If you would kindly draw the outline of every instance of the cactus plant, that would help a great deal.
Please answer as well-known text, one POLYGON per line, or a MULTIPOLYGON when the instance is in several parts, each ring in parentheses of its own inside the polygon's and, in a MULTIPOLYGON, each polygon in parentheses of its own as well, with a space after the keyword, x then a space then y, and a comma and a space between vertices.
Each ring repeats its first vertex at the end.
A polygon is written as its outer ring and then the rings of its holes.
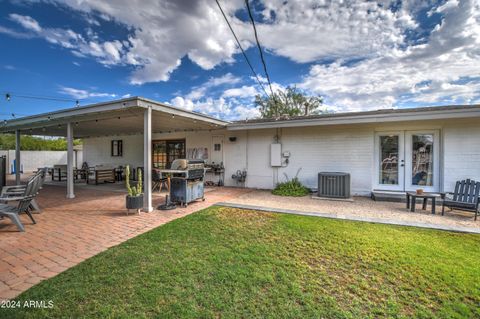
POLYGON ((125 169, 125 175, 126 179, 125 183, 128 193, 128 195, 133 197, 141 195, 143 193, 142 176, 141 171, 137 169, 137 178, 138 182, 136 186, 131 186, 130 183, 130 168, 128 164, 125 169))

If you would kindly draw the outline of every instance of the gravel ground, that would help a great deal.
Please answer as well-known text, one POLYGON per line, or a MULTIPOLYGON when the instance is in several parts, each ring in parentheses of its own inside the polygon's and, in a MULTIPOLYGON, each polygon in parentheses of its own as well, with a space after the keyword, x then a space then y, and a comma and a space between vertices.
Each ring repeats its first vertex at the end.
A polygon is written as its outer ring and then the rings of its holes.
POLYGON ((480 218, 474 222, 474 214, 467 212, 455 211, 451 211, 447 208, 444 216, 441 216, 441 206, 437 206, 437 215, 431 215, 430 204, 425 212, 421 208, 421 204, 417 204, 415 213, 406 210, 405 203, 398 203, 374 201, 365 197, 354 197, 353 202, 315 199, 308 196, 295 198, 289 197, 276 196, 265 190, 252 190, 252 191, 235 198, 229 200, 228 203, 259 206, 308 212, 313 212, 337 214, 347 216, 359 216, 383 219, 436 224, 440 225, 474 227, 480 229, 480 218))

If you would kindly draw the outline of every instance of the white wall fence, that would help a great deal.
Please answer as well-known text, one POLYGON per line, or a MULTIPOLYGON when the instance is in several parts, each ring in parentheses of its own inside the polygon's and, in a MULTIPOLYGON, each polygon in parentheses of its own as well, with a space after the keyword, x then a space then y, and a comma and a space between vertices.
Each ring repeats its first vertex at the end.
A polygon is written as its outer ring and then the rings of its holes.
MULTIPOLYGON (((21 161, 20 161, 23 172, 31 172, 36 170, 41 167, 51 167, 58 164, 59 165, 63 164, 66 165, 67 161, 67 151, 21 151, 20 158, 21 156, 21 161)), ((13 165, 15 158, 15 150, 0 150, 0 156, 6 156, 7 166, 7 174, 12 174, 13 170, 13 165)), ((75 151, 76 157, 74 157, 74 164, 76 159, 77 166, 81 167, 82 163, 82 151, 75 151)))

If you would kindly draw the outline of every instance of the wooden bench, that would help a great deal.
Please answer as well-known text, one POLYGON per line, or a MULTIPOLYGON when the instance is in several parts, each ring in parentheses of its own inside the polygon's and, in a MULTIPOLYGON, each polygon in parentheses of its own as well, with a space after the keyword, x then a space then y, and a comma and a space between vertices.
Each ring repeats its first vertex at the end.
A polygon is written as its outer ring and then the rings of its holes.
POLYGON ((87 183, 94 182, 96 186, 97 185, 102 182, 115 183, 116 179, 115 178, 115 169, 98 169, 94 168, 90 170, 89 176, 87 180, 87 183))

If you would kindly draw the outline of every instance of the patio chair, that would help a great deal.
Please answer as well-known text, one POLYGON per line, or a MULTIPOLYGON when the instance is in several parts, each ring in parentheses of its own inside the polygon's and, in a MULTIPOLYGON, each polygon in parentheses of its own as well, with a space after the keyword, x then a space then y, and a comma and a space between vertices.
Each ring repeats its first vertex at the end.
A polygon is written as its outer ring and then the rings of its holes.
MULTIPOLYGON (((25 191, 25 189, 30 182, 35 178, 39 177, 38 183, 39 183, 37 192, 41 189, 46 178, 47 172, 47 168, 40 169, 31 177, 30 177, 26 184, 22 185, 4 186, 0 194, 0 203, 5 202, 5 200, 11 197, 15 197, 22 196, 25 191)), ((42 212, 34 197, 31 202, 31 208, 37 212, 42 212)))
POLYGON ((18 201, 17 207, 6 204, 0 204, 0 217, 6 217, 10 218, 12 222, 16 225, 19 230, 23 232, 25 229, 19 217, 20 214, 25 212, 29 217, 34 225, 36 222, 32 215, 30 210, 31 202, 34 198, 38 192, 41 182, 41 175, 36 175, 26 186, 25 190, 22 196, 14 197, 9 197, 2 200, 3 201, 18 201))
POLYGON ((479 213, 480 182, 476 182, 472 180, 468 179, 467 180, 457 181, 456 184, 455 189, 453 193, 441 193, 441 198, 443 199, 442 210, 442 215, 444 215, 445 206, 451 209, 456 209, 464 211, 474 212, 475 214, 474 220, 476 221, 479 213))
POLYGON ((159 192, 161 192, 163 187, 167 188, 168 190, 168 179, 161 174, 162 173, 155 169, 153 169, 152 172, 152 191, 155 191, 157 188, 159 192))

